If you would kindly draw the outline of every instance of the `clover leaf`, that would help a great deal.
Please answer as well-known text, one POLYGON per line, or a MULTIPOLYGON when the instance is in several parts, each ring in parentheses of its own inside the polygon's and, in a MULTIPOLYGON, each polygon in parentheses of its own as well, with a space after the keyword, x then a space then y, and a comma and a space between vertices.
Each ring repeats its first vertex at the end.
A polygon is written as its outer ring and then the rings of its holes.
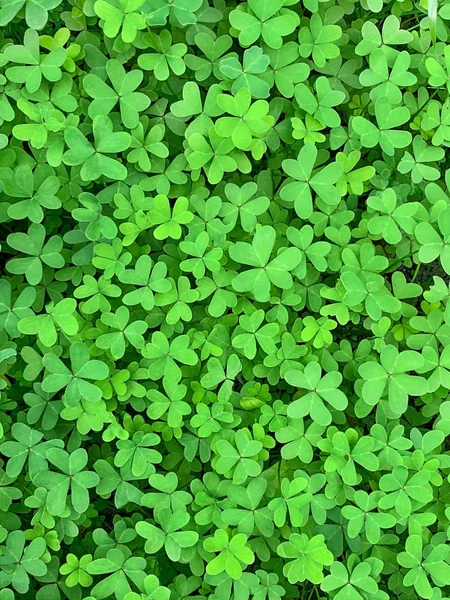
POLYGON ((270 256, 275 243, 276 233, 272 227, 264 226, 254 234, 251 244, 244 242, 238 242, 231 247, 230 256, 234 261, 248 265, 253 268, 239 274, 233 281, 233 286, 235 290, 240 292, 251 291, 257 300, 266 301, 270 293, 271 285, 287 290, 292 284, 290 271, 297 266, 301 258, 301 252, 296 248, 289 248, 277 255, 274 259, 270 260, 270 256))
POLYGON ((318 363, 312 362, 305 367, 304 372, 295 370, 288 371, 285 376, 287 383, 304 391, 304 395, 297 399, 288 406, 288 415, 292 418, 301 418, 309 414, 314 421, 323 426, 327 426, 331 421, 331 414, 324 401, 329 404, 336 410, 344 410, 348 403, 346 396, 339 388, 342 378, 340 372, 331 372, 321 376, 322 371, 318 363))
POLYGON ((70 499, 74 509, 82 515, 89 505, 89 494, 88 489, 96 486, 100 479, 95 472, 84 470, 88 459, 86 451, 80 448, 71 453, 57 447, 47 449, 46 456, 47 460, 61 472, 50 471, 41 471, 35 475, 36 485, 45 487, 50 492, 47 496, 46 506, 50 514, 58 516, 64 513, 68 500, 68 495, 70 491, 70 499))
POLYGON ((247 543, 247 536, 243 533, 237 533, 230 538, 226 531, 222 529, 217 529, 212 537, 206 538, 203 544, 205 549, 209 552, 214 553, 218 553, 207 566, 207 573, 211 575, 217 575, 225 571, 229 577, 236 580, 240 578, 243 570, 242 565, 246 566, 253 563, 255 558, 253 553, 247 543))
POLYGON ((122 152, 130 147, 131 139, 127 132, 114 132, 111 120, 105 114, 98 114, 93 120, 94 146, 77 128, 70 126, 64 132, 65 141, 69 149, 63 154, 63 161, 66 165, 73 166, 82 165, 80 174, 83 181, 91 181, 103 175, 113 180, 124 180, 127 175, 127 169, 121 162, 107 155, 122 152))
POLYGON ((323 578, 323 566, 329 566, 333 561, 333 556, 326 546, 323 535, 318 535, 310 538, 305 534, 292 533, 289 537, 289 541, 280 544, 277 549, 277 553, 281 556, 290 559, 294 559, 286 563, 283 569, 283 572, 292 584, 308 580, 316 584, 321 582, 323 578))
POLYGON ((244 4, 241 9, 235 9, 230 15, 230 22, 233 28, 239 31, 239 42, 245 47, 249 46, 261 37, 269 47, 277 49, 281 47, 283 42, 282 37, 286 36, 292 33, 299 24, 299 17, 295 12, 288 9, 281 10, 284 4, 283 0, 278 0, 271 2, 256 0, 250 0, 244 4))

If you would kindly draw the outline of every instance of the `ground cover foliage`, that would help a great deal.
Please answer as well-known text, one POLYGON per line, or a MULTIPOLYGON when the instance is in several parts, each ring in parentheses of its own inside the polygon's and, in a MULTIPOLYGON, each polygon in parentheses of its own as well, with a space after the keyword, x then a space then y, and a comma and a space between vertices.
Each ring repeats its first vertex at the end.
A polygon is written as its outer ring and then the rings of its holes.
POLYGON ((426 4, 377 0, 246 0, 0 0, 0 252, 0 600, 174 600, 208 598, 212 600, 385 600, 442 599, 450 597, 450 400, 450 171, 445 156, 450 143, 450 1, 426 4))

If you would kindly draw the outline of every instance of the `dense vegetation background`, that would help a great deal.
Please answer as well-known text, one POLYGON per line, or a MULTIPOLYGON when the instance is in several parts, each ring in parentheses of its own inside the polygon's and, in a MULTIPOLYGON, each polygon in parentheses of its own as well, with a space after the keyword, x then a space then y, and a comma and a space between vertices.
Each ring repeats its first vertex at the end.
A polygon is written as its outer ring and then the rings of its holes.
POLYGON ((445 154, 450 144, 450 2, 359 0, 0 0, 0 600, 208 600, 441 600, 450 597, 450 399, 450 172, 445 154))

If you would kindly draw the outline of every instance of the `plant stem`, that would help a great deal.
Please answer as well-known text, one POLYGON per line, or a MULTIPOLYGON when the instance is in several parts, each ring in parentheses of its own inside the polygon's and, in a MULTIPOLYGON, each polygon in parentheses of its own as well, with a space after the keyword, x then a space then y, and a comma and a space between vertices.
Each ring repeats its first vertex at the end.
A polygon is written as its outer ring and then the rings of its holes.
POLYGON ((419 260, 413 276, 412 281, 413 282, 414 282, 419 272, 421 265, 421 261, 419 260))
POLYGON ((440 90, 440 88, 439 88, 435 90, 418 110, 410 117, 410 121, 414 120, 414 119, 428 104, 439 92, 440 90))
POLYGON ((388 266, 389 272, 393 272, 389 269, 392 269, 392 267, 396 267, 403 262, 408 258, 410 258, 418 250, 416 250, 396 260, 388 266))
POLYGON ((308 600, 312 600, 313 596, 315 591, 317 591, 315 585, 313 585, 313 586, 310 593, 308 597, 308 600))

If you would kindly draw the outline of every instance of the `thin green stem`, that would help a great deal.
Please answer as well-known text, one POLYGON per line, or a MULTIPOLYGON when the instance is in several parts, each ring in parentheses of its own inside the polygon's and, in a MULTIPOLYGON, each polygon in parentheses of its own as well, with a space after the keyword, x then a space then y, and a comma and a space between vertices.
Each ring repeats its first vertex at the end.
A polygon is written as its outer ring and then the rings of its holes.
POLYGON ((392 268, 392 267, 396 267, 404 261, 414 255, 417 250, 414 251, 396 260, 392 263, 390 264, 388 268, 390 273, 392 268))
POLYGON ((428 104, 439 92, 440 90, 438 87, 433 93, 419 109, 411 116, 410 120, 413 120, 428 104))
POLYGON ((316 587, 314 584, 313 586, 308 597, 308 600, 312 600, 315 590, 316 592, 316 587))
POLYGON ((413 282, 415 281, 420 269, 421 265, 421 261, 419 260, 413 276, 412 281, 413 282))

